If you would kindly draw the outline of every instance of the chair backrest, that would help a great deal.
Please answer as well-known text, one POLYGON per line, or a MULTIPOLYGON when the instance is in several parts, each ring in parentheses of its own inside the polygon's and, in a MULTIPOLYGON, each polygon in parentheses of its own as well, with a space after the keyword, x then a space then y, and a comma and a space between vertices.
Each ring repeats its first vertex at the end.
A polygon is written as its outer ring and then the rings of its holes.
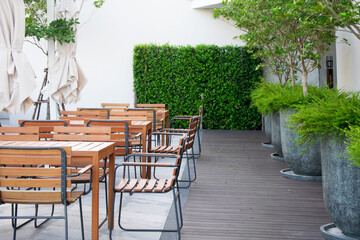
POLYGON ((20 127, 0 127, 0 141, 39 141, 40 139, 39 131, 39 127, 26 127, 28 128, 20 127))
POLYGON ((0 194, 0 201, 3 203, 19 203, 28 204, 41 203, 66 204, 67 194, 71 194, 71 180, 66 177, 71 174, 71 170, 66 167, 71 164, 71 147, 57 148, 58 147, 35 148, 7 147, 0 147, 0 185, 1 189, 0 194), (35 191, 28 191, 29 188, 38 189, 35 191), (38 167, 45 165, 49 167, 38 167))
POLYGON ((188 137, 187 138, 184 134, 179 140, 179 147, 176 154, 177 156, 176 161, 175 159, 175 164, 179 164, 179 167, 175 168, 173 172, 174 179, 177 178, 180 172, 181 165, 183 154, 185 150, 188 137))
POLYGON ((199 117, 197 116, 195 116, 191 118, 188 128, 188 133, 187 137, 186 149, 188 149, 192 148, 194 143, 196 134, 199 126, 199 117))
POLYGON ((60 120, 85 120, 83 121, 94 119, 107 119, 108 115, 107 111, 101 110, 95 110, 93 111, 61 111, 60 114, 60 120))
POLYGON ((101 142, 110 141, 111 139, 111 127, 90 127, 92 128, 86 127, 63 127, 58 126, 54 127, 54 133, 53 140, 58 141, 74 141, 101 142))
MULTIPOLYGON (((111 141, 111 127, 91 127, 93 128, 87 127, 65 127, 56 126, 54 129, 54 134, 53 141, 61 141, 84 142, 107 142, 111 141)), ((76 160, 73 160, 71 166, 76 167, 84 167, 91 163, 91 158, 76 158, 76 160)), ((104 162, 99 165, 102 166, 104 162)))
POLYGON ((100 118, 104 118, 106 115, 106 119, 109 119, 110 113, 110 109, 106 108, 77 108, 77 111, 79 111, 83 113, 85 112, 92 113, 96 116, 97 114, 100 118))
POLYGON ((136 108, 152 108, 161 109, 165 110, 167 106, 165 105, 167 104, 148 104, 138 103, 137 105, 136 103, 136 108))
POLYGON ((87 126, 92 128, 102 126, 111 127, 111 141, 115 142, 115 155, 118 156, 125 156, 132 152, 133 140, 129 140, 132 133, 128 130, 132 127, 130 119, 126 121, 122 120, 90 120, 87 124, 87 126))
POLYGON ((130 104, 128 103, 101 103, 101 107, 104 108, 106 108, 110 110, 124 110, 130 107, 130 104))
POLYGON ((35 127, 33 126, 39 127, 40 137, 40 139, 44 140, 53 138, 53 132, 54 126, 68 126, 69 122, 69 120, 19 120, 19 126, 22 127, 35 127))
POLYGON ((129 112, 138 111, 142 112, 141 115, 143 115, 143 112, 146 111, 147 113, 147 121, 151 121, 153 125, 153 129, 154 133, 156 131, 157 123, 157 113, 156 109, 148 108, 129 108, 125 111, 129 112))
POLYGON ((117 110, 114 110, 110 111, 110 120, 123 120, 142 121, 147 121, 148 119, 148 111, 145 110, 141 111, 125 111, 117 110))

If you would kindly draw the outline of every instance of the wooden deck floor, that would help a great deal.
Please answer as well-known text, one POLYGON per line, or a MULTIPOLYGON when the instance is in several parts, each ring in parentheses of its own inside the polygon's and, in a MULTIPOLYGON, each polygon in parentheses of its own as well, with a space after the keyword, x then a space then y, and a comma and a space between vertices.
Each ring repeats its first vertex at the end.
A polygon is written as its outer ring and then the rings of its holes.
POLYGON ((266 139, 264 133, 259 131, 235 131, 205 130, 202 140, 202 157, 197 161, 198 179, 191 187, 184 217, 184 226, 181 232, 183 240, 219 239, 223 240, 234 239, 239 240, 262 239, 278 239, 314 240, 322 239, 319 227, 324 224, 331 222, 324 208, 321 182, 302 182, 283 178, 278 171, 286 167, 286 164, 271 159, 270 154, 274 150, 264 147, 260 144, 266 139))

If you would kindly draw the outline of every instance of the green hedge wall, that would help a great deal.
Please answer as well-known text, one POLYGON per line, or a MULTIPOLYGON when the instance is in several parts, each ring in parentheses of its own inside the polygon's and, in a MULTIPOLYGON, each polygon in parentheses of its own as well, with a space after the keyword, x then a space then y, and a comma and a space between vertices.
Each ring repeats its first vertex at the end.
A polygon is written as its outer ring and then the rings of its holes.
POLYGON ((261 60, 253 58, 246 47, 227 46, 221 47, 213 45, 179 46, 145 44, 135 46, 133 63, 134 79, 134 89, 137 95, 137 103, 167 103, 171 116, 198 114, 198 109, 201 104, 204 108, 203 128, 212 129, 229 129, 236 130, 257 129, 261 128, 261 116, 254 107, 250 106, 250 93, 255 83, 260 81, 262 70, 255 70, 261 60))

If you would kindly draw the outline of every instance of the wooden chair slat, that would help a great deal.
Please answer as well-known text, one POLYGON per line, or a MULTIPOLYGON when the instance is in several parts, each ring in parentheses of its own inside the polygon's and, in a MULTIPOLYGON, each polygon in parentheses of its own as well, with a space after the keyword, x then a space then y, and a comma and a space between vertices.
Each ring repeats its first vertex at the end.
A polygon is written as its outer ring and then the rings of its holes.
MULTIPOLYGON (((0 179, 0 187, 11 187, 32 188, 53 188, 53 187, 57 188, 61 187, 61 179, 40 179, 16 178, 18 179, 10 178, 4 178, 0 179)), ((67 184, 69 188, 71 185, 71 181, 69 180, 67 184)))
POLYGON ((154 191, 157 192, 162 192, 166 182, 166 179, 159 179, 156 187, 154 191))
POLYGON ((23 167, 11 167, 3 168, 5 167, 0 167, 0 176, 4 177, 5 176, 11 177, 26 176, 48 176, 57 177, 61 176, 61 168, 36 168, 38 169, 23 167))
POLYGON ((148 182, 148 184, 144 190, 145 192, 149 192, 153 191, 154 188, 157 181, 155 180, 157 179, 150 179, 148 182))
POLYGON ((171 177, 173 178, 167 179, 166 185, 164 187, 163 191, 167 191, 170 190, 171 186, 173 186, 174 185, 175 177, 171 177))
POLYGON ((128 184, 123 190, 126 191, 130 191, 135 187, 138 182, 138 180, 136 179, 130 179, 129 183, 128 184))
POLYGON ((120 183, 115 187, 115 191, 120 191, 128 184, 129 180, 127 179, 122 179, 120 183))
POLYGON ((40 135, 0 135, 0 141, 39 141, 40 139, 40 135))
POLYGON ((140 179, 140 180, 137 186, 133 189, 135 193, 136 192, 141 192, 143 190, 147 183, 147 179, 140 179))

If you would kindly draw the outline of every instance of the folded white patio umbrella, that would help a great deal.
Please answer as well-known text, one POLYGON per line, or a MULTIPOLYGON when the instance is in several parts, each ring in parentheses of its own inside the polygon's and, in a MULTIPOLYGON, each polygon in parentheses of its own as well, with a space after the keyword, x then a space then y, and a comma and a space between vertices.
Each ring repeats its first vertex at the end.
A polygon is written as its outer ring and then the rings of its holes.
MULTIPOLYGON (((80 100, 80 92, 88 82, 76 59, 76 54, 77 44, 75 40, 75 43, 62 43, 62 45, 57 41, 56 46, 57 55, 54 61, 49 68, 49 80, 51 87, 50 93, 54 101, 60 104, 63 103, 65 104, 76 103, 80 100)), ((68 18, 66 19, 74 18, 74 19, 78 18, 79 12, 77 9, 76 3, 72 0, 62 0, 58 5, 56 10, 57 14, 56 13, 57 18, 68 18)))
POLYGON ((4 110, 9 113, 16 113, 20 111, 24 112, 31 106, 33 102, 29 96, 30 96, 36 85, 35 75, 31 66, 22 50, 25 34, 25 9, 23 0, 0 0, 0 111, 4 110))

